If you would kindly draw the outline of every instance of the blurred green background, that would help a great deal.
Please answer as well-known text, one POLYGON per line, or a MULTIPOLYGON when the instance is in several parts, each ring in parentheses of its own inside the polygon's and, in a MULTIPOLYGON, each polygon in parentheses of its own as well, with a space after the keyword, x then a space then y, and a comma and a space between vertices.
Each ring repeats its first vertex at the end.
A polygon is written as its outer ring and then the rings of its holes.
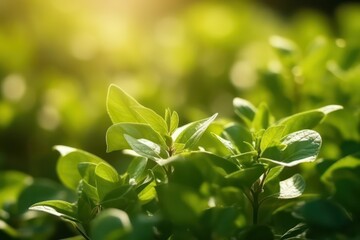
POLYGON ((33 176, 56 179, 55 167, 57 155, 51 148, 56 144, 68 145, 84 149, 111 161, 120 161, 118 154, 105 154, 105 133, 110 124, 105 107, 106 92, 110 83, 115 83, 148 107, 153 108, 163 115, 163 109, 169 107, 179 112, 183 123, 205 117, 219 111, 221 119, 233 117, 232 99, 238 95, 257 104, 263 101, 267 102, 277 118, 296 112, 330 104, 343 104, 347 110, 333 116, 325 124, 322 134, 329 139, 324 145, 323 157, 337 158, 357 150, 359 139, 358 123, 360 76, 359 54, 360 50, 360 5, 336 1, 312 3, 308 0, 297 4, 286 1, 112 1, 81 1, 1 0, 0 5, 0 170, 19 170, 33 176))
POLYGON ((169 1, 161 0, 147 1, 81 0, 75 1, 11 0, 0 0, 0 223, 7 236, 16 236, 12 227, 17 228, 25 239, 48 239, 52 236, 68 235, 54 218, 26 213, 26 209, 34 202, 47 199, 64 199, 70 201, 74 197, 57 182, 56 165, 58 154, 51 149, 55 145, 66 145, 83 149, 101 157, 116 165, 123 161, 121 153, 106 154, 105 131, 111 124, 106 112, 105 104, 108 85, 115 83, 146 106, 162 114, 167 106, 179 113, 181 123, 205 118, 218 111, 220 118, 234 118, 232 103, 234 97, 244 97, 256 105, 266 101, 276 118, 330 104, 342 104, 345 109, 330 115, 318 129, 324 139, 320 159, 317 163, 301 166, 301 171, 308 183, 307 192, 328 193, 319 180, 321 174, 336 160, 360 150, 360 93, 360 5, 353 1, 288 1, 284 0, 240 1, 169 1))

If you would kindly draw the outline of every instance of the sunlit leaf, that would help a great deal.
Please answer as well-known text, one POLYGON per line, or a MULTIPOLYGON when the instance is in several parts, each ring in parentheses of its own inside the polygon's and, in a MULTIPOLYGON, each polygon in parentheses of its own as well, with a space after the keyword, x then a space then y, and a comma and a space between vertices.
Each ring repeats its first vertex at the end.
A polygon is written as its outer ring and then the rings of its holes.
POLYGON ((238 98, 234 98, 233 103, 235 113, 239 116, 241 120, 243 120, 246 125, 247 123, 247 126, 251 126, 252 121, 253 121, 257 110, 253 105, 253 104, 248 101, 244 99, 238 98))
POLYGON ((304 129, 311 129, 318 125, 323 120, 326 115, 332 112, 342 109, 342 106, 338 105, 330 105, 317 109, 298 113, 291 116, 285 118, 277 122, 277 125, 281 125, 285 126, 285 128, 283 132, 284 135, 297 131, 304 129))
POLYGON ((291 177, 287 179, 280 182, 280 192, 278 198, 281 199, 288 199, 295 198, 301 196, 305 189, 305 182, 303 178, 300 174, 296 174, 291 177))
POLYGON ((40 211, 63 218, 63 219, 68 220, 75 222, 77 222, 77 209, 76 205, 73 204, 65 201, 59 200, 48 200, 50 201, 45 201, 37 203, 31 206, 29 209, 32 210, 40 211))
POLYGON ((54 148, 60 152, 61 156, 57 163, 57 172, 60 179, 64 185, 72 189, 76 189, 78 184, 82 177, 78 170, 78 164, 84 162, 88 162, 97 164, 100 163, 107 163, 96 156, 84 151, 77 149, 65 146, 55 146, 54 148))
POLYGON ((138 113, 140 117, 144 119, 144 121, 148 124, 157 132, 162 135, 166 135, 168 132, 167 125, 164 119, 159 115, 152 110, 148 108, 142 107, 134 107, 131 109, 133 109, 138 113))
POLYGON ((146 168, 148 159, 144 157, 135 157, 130 163, 127 169, 127 172, 129 176, 130 180, 129 179, 130 184, 134 183, 135 184, 139 182, 143 177, 144 174, 143 174, 146 168))
POLYGON ((209 126, 215 119, 217 115, 218 114, 215 114, 209 118, 190 123, 175 130, 175 131, 172 136, 176 143, 181 143, 185 144, 185 149, 190 149, 194 147, 209 126))
POLYGON ((166 158, 168 153, 164 150, 157 144, 146 139, 137 139, 132 137, 128 135, 124 135, 125 138, 129 144, 132 150, 133 150, 141 156, 149 158, 155 160, 155 161, 162 158, 166 158))
POLYGON ((292 133, 286 136, 281 140, 281 144, 285 146, 285 149, 279 148, 274 154, 273 152, 265 151, 262 155, 260 159, 265 161, 269 161, 279 165, 290 167, 302 163, 315 161, 320 149, 321 145, 321 139, 320 135, 316 132, 312 130, 302 130, 297 132, 292 133))
POLYGON ((118 150, 128 149, 130 146, 126 140, 124 136, 125 134, 137 139, 146 139, 155 143, 163 147, 166 147, 166 144, 163 138, 153 129, 148 124, 132 123, 119 123, 115 124, 108 128, 106 135, 107 152, 118 150))
POLYGON ((108 90, 107 101, 107 105, 106 103, 108 113, 113 123, 127 122, 132 123, 147 123, 134 109, 134 107, 144 107, 135 100, 135 99, 126 93, 118 87, 112 83, 108 90))

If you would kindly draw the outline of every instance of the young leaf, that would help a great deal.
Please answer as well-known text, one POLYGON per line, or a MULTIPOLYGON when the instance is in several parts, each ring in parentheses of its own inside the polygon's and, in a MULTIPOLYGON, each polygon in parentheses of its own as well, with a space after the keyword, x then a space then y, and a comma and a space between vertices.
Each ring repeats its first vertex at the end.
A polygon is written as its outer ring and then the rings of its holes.
POLYGON ((300 174, 296 174, 291 177, 287 179, 280 182, 280 192, 278 198, 281 199, 288 199, 295 198, 299 196, 301 196, 305 189, 305 182, 303 178, 300 174))
POLYGON ((29 210, 32 210, 45 212, 49 214, 54 215, 73 222, 78 222, 77 217, 77 209, 76 205, 73 204, 65 201, 59 200, 50 200, 48 201, 43 201, 35 204, 30 207, 29 210))
POLYGON ((155 189, 156 183, 154 180, 152 181, 146 185, 146 187, 142 190, 141 191, 138 195, 139 201, 140 199, 141 204, 145 204, 147 203, 156 197, 156 191, 155 189))
POLYGON ((233 103, 235 113, 239 116, 241 120, 243 120, 246 125, 250 127, 252 122, 254 119, 257 110, 251 103, 244 99, 238 98, 234 98, 233 103))
MULTIPOLYGON (((321 145, 321 139, 320 135, 316 132, 312 130, 303 130, 296 132, 292 133, 286 136, 281 140, 281 144, 286 147, 283 149, 279 148, 275 155, 269 154, 269 151, 265 151, 261 156, 260 160, 270 161, 276 164, 288 167, 294 166, 301 163, 307 162, 311 162, 315 160, 319 152, 321 145), (276 156, 276 158, 271 158, 272 156, 276 156)), ((274 147, 267 149, 275 149, 274 147)))
POLYGON ((179 117, 177 112, 173 111, 171 116, 170 123, 170 127, 169 132, 170 136, 178 127, 179 123, 179 117))
POLYGON ((144 107, 137 102, 137 101, 114 84, 111 84, 108 90, 107 101, 106 105, 109 116, 113 123, 127 122, 138 123, 145 123, 145 121, 134 109, 134 107, 144 107))
POLYGON ((260 148, 262 152, 267 148, 270 147, 277 145, 280 141, 283 135, 283 132, 285 127, 281 125, 276 125, 278 126, 272 126, 265 130, 265 131, 261 139, 260 148))
POLYGON ((125 134, 137 139, 146 139, 153 142, 158 144, 166 149, 166 144, 164 140, 160 135, 160 134, 153 129, 148 124, 134 123, 119 123, 115 124, 108 128, 106 135, 107 152, 126 149, 130 147, 124 136, 125 134))
POLYGON ((266 129, 268 128, 270 124, 270 120, 271 116, 267 105, 265 103, 261 103, 263 104, 260 104, 256 112, 252 122, 252 127, 256 130, 266 129))
POLYGON ((184 149, 190 149, 196 145, 196 144, 200 139, 203 134, 209 126, 215 119, 217 115, 218 114, 215 114, 209 118, 190 123, 177 129, 176 130, 173 134, 172 136, 176 144, 177 143, 184 143, 185 145, 184 149))
POLYGON ((76 190, 77 187, 82 177, 78 171, 78 167, 79 163, 86 162, 98 164, 101 163, 107 163, 96 156, 84 151, 77 149, 69 147, 63 146, 54 146, 55 149, 60 152, 61 156, 57 163, 57 172, 60 179, 64 185, 72 189, 76 190))
POLYGON ((165 121, 161 116, 156 113, 151 109, 143 107, 142 107, 137 106, 133 107, 134 111, 138 113, 140 117, 144 119, 144 122, 148 123, 153 129, 161 135, 163 136, 167 134, 168 133, 167 129, 167 125, 165 121))

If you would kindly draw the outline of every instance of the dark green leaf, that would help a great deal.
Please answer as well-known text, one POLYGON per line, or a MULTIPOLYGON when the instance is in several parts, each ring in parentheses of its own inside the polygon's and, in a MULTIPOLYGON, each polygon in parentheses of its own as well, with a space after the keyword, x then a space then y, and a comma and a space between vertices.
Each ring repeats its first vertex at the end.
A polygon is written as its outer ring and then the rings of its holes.
POLYGON ((274 236, 270 228, 266 226, 259 225, 255 225, 247 228, 240 233, 237 238, 237 239, 242 240, 273 240, 274 238, 274 236))
POLYGON ((196 223, 200 215, 205 209, 209 207, 207 199, 202 197, 198 192, 187 186, 171 183, 172 184, 162 185, 156 187, 159 199, 159 203, 163 212, 170 220, 176 224, 189 226, 196 223))
POLYGON ((253 183, 260 178, 260 177, 264 172, 264 166, 260 164, 258 164, 251 167, 246 168, 238 170, 227 175, 226 178, 231 185, 237 186, 250 188, 253 183))
POLYGON ((340 229, 349 224, 350 224, 351 220, 347 212, 339 205, 329 200, 318 199, 311 201, 299 206, 294 213, 294 217, 295 216, 305 221, 308 225, 316 227, 331 229, 340 229))
POLYGON ((297 236, 303 234, 308 228, 308 226, 307 225, 303 223, 300 223, 295 226, 287 231, 286 233, 281 236, 280 240, 283 240, 292 239, 297 236))
POLYGON ((132 226, 129 218, 126 212, 118 209, 106 209, 99 214, 91 223, 91 230, 90 235, 93 240, 106 240, 121 239, 132 230, 132 226))

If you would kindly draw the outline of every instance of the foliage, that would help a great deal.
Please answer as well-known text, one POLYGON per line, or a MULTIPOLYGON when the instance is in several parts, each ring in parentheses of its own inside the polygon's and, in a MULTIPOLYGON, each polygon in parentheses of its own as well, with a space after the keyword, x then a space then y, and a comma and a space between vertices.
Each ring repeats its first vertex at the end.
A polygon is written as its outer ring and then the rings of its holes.
MULTIPOLYGON (((185 1, 174 9, 174 2, 162 3, 161 10, 153 3, 109 4, 98 1, 57 2, 36 0, 30 2, 2 0, 0 7, 0 239, 42 239, 65 238, 82 232, 96 239, 100 234, 112 238, 148 239, 154 236, 154 226, 160 236, 187 239, 192 237, 210 239, 235 237, 246 239, 294 238, 299 239, 359 239, 359 149, 360 145, 359 116, 359 5, 342 3, 329 17, 310 10, 279 15, 254 1, 198 2, 185 1), (110 123, 104 104, 106 88, 114 82, 152 110, 141 105, 125 93, 125 103, 109 107, 112 124, 106 134, 106 145, 103 136, 110 123), (43 209, 57 216, 51 216, 40 211, 26 211, 33 203, 53 200, 43 209), (254 195, 260 206, 256 225, 252 227, 254 195), (267 172, 263 190, 257 198, 254 190, 262 187, 253 185, 267 172), (78 231, 69 224, 79 217, 74 211, 86 214, 76 224, 78 231), (305 146, 306 151, 292 155, 290 150, 305 146), (53 144, 61 156, 56 167, 56 152, 50 152, 53 144), (165 114, 156 114, 169 106, 179 113, 167 110, 165 114), (325 116, 338 108, 334 104, 343 105, 344 109, 325 116), (314 153, 320 143, 317 132, 321 135, 321 150, 314 153), (177 211, 167 202, 173 202, 181 209, 177 211), (64 186, 57 184, 56 172, 64 186), (110 235, 119 225, 122 230, 110 235), (79 149, 91 149, 91 154, 79 149), (123 197, 113 201, 114 195, 123 197), (105 187, 98 190, 97 183, 105 187), (234 97, 234 107, 229 104, 234 97), (178 192, 185 193, 178 199, 178 192), (112 189, 115 183, 120 189, 112 189), (218 116, 209 117, 216 111, 218 116)), ((121 97, 124 92, 113 86, 112 90, 121 97)))
MULTIPOLYGON (((290 116, 276 121, 265 104, 255 107, 245 99, 235 98, 233 104, 239 121, 220 124, 219 133, 211 132, 211 126, 217 115, 178 127, 179 118, 177 113, 167 109, 164 118, 152 110, 143 106, 117 86, 111 84, 107 99, 107 109, 113 125, 109 127, 106 136, 108 151, 125 150, 134 156, 125 173, 120 173, 105 161, 85 151, 63 146, 55 147, 61 154, 57 167, 60 180, 77 194, 77 200, 73 202, 55 199, 35 203, 29 209, 51 214, 71 223, 85 239, 138 239, 138 233, 142 232, 141 239, 182 239, 186 238, 201 239, 274 239, 284 233, 283 240, 293 233, 276 232, 276 227, 269 220, 269 214, 282 207, 284 202, 301 196, 305 189, 305 182, 302 176, 297 173, 285 180, 280 177, 283 169, 303 163, 316 161, 322 142, 320 135, 311 128, 319 124, 327 114, 342 108, 336 105, 328 106, 290 116), (207 131, 210 144, 205 146, 199 145, 201 139, 207 131)), ((348 225, 351 221, 345 210, 323 200, 314 200, 294 209, 294 216, 301 218, 309 225, 320 223, 329 228, 348 225), (337 209, 332 211, 333 216, 320 218, 310 210, 320 206, 337 209)), ((310 227, 304 227, 296 234, 306 234, 310 227)))

